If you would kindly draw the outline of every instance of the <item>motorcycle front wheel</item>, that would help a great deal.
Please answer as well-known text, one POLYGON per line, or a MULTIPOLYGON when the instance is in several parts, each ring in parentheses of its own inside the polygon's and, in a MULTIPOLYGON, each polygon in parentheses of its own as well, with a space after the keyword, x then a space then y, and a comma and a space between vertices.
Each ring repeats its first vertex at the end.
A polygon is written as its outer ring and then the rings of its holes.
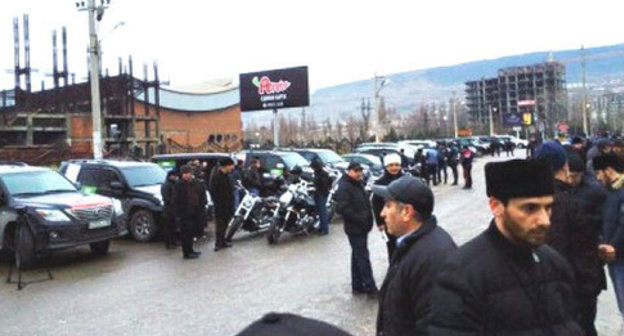
POLYGON ((280 222, 281 222, 279 218, 273 218, 270 224, 266 235, 268 244, 272 245, 277 243, 281 234, 281 227, 280 222))
POLYGON ((243 218, 240 216, 234 216, 230 222, 227 229, 225 237, 226 241, 230 241, 241 226, 243 222, 243 218))

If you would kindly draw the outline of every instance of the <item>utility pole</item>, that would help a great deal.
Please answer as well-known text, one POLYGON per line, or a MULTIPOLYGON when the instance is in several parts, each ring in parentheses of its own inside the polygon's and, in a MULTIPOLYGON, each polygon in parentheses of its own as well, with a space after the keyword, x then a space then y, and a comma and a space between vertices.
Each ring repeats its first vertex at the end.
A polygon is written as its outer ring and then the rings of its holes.
POLYGON ((454 138, 458 138, 458 123, 457 119, 456 102, 455 91, 453 91, 453 94, 451 106, 453 115, 454 133, 454 138))
POLYGON ((581 49, 581 56, 582 78, 582 111, 583 127, 583 131, 586 137, 590 137, 589 130, 587 111, 587 107, 586 86, 586 71, 585 62, 584 47, 582 44, 581 49))
MULTIPOLYGON (((103 0, 101 5, 96 7, 95 0, 88 0, 87 8, 84 8, 84 2, 76 4, 80 11, 86 10, 88 15, 89 29, 89 39, 90 43, 89 48, 90 70, 91 103, 92 111, 93 137, 93 157, 97 160, 103 158, 102 149, 102 120, 101 111, 99 78, 100 74, 100 58, 99 43, 96 28, 95 20, 100 21, 104 13, 106 7, 103 0)), ((109 4, 111 0, 107 0, 106 3, 109 4)))

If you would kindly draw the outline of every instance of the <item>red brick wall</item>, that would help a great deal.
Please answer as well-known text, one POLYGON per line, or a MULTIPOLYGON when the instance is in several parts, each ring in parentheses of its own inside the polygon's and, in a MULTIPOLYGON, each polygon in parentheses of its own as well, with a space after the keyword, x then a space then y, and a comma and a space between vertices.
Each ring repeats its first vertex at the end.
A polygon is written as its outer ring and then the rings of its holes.
MULTIPOLYGON (((160 129, 165 139, 170 139, 181 145, 185 146, 198 147, 206 142, 210 135, 214 135, 215 141, 221 135, 221 145, 225 145, 233 150, 240 148, 241 139, 243 137, 240 105, 236 105, 222 110, 208 111, 179 111, 163 108, 160 109, 160 129), (229 135, 229 141, 225 140, 229 135)), ((139 103, 135 105, 135 113, 138 115, 145 115, 143 103, 139 103)), ((137 122, 137 130, 144 128, 137 122)), ((150 114, 154 114, 153 107, 150 110, 150 114)))

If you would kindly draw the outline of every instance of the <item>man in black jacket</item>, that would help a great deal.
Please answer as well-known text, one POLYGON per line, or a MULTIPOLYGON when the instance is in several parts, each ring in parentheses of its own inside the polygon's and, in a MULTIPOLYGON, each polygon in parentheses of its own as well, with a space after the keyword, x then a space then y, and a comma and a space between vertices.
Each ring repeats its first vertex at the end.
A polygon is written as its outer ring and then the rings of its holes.
POLYGON ((332 180, 328 173, 324 169, 324 165, 317 159, 311 161, 310 167, 314 170, 314 177, 313 181, 315 189, 314 198, 320 221, 319 234, 322 235, 327 235, 329 232, 329 219, 327 209, 327 203, 330 190, 332 186, 332 180))
POLYGON ((176 222, 175 210, 173 203, 173 195, 175 183, 178 179, 177 171, 172 170, 167 173, 166 181, 161 185, 161 196, 164 204, 163 211, 165 223, 164 224, 164 236, 165 244, 167 249, 175 249, 177 227, 176 222))
POLYGON ((548 233, 546 242, 566 258, 572 267, 576 280, 574 289, 579 315, 579 323, 587 336, 598 335, 594 325, 597 306, 597 298, 601 291, 607 287, 602 262, 599 256, 599 231, 591 224, 586 216, 580 199, 569 182, 569 168, 566 150, 556 141, 548 141, 539 146, 535 152, 535 159, 548 161, 553 172, 555 189, 551 220, 551 226, 548 233))
POLYGON ((191 166, 186 165, 181 167, 180 171, 181 177, 176 183, 174 187, 173 202, 176 215, 176 220, 179 224, 181 231, 181 236, 183 255, 185 259, 194 259, 199 257, 200 253, 193 250, 193 237, 198 226, 202 225, 202 221, 205 220, 205 207, 207 203, 206 190, 203 182, 198 179, 194 178, 191 166))
POLYGON ((261 161, 257 159, 253 159, 250 164, 243 173, 243 184, 249 191, 252 195, 259 196, 261 195, 262 187, 261 161))
MULTIPOLYGON (((385 167, 384 175, 374 182, 374 185, 385 186, 398 179, 404 175, 401 169, 401 158, 395 154, 387 154, 383 160, 385 167)), ((380 231, 385 231, 388 238, 387 242, 388 260, 390 261, 393 253, 396 247, 396 237, 388 232, 384 219, 381 214, 385 201, 382 196, 373 195, 372 201, 373 211, 375 218, 376 224, 380 231)))
POLYGON ((362 167, 359 163, 351 162, 348 167, 346 174, 340 179, 338 189, 334 196, 336 201, 336 211, 341 214, 344 220, 344 228, 350 243, 352 249, 351 260, 351 269, 352 291, 355 294, 368 294, 372 297, 376 296, 378 290, 373 276, 372 271, 367 244, 367 240, 368 234, 372 227, 372 214, 369 199, 362 182, 362 167))
POLYGON ((431 297, 431 318, 428 331, 430 335, 550 335, 581 336, 583 332, 576 321, 577 317, 573 290, 574 276, 568 262, 556 251, 544 243, 550 226, 550 214, 553 201, 554 183, 550 167, 546 162, 533 160, 512 160, 507 162, 489 163, 485 166, 486 186, 490 209, 494 217, 486 231, 461 247, 447 258, 438 274, 431 297))
POLYGON ((393 256, 380 292, 377 326, 377 335, 390 336, 415 335, 426 335, 427 319, 429 311, 429 300, 434 278, 440 266, 448 255, 456 249, 456 245, 446 231, 437 225, 436 217, 432 215, 434 203, 433 192, 422 182, 413 176, 404 176, 385 186, 373 185, 372 190, 375 195, 384 199, 385 203, 381 215, 384 219, 388 231, 398 237, 399 244, 393 256))
POLYGON ((223 248, 232 246, 230 243, 225 241, 225 235, 228 223, 235 212, 234 203, 233 186, 229 175, 234 169, 234 162, 230 157, 219 160, 219 167, 212 175, 210 179, 210 192, 215 208, 215 245, 214 250, 215 252, 223 248))

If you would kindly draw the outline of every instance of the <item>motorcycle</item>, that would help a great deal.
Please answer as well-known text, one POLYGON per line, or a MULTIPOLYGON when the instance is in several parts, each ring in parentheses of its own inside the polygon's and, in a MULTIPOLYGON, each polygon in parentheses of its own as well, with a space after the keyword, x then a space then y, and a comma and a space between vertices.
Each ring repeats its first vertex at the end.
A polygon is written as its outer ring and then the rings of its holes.
POLYGON ((276 197, 269 197, 263 198, 252 194, 238 182, 236 187, 245 193, 228 225, 226 232, 226 241, 230 241, 236 232, 241 228, 249 232, 258 232, 268 229, 271 222, 272 214, 272 210, 277 202, 276 197))
POLYGON ((279 201, 273 211, 273 215, 266 236, 269 244, 276 244, 284 231, 294 234, 303 233, 307 234, 318 229, 320 222, 313 197, 310 194, 314 192, 314 188, 311 183, 301 179, 299 182, 288 185, 282 195, 280 196, 279 201))

